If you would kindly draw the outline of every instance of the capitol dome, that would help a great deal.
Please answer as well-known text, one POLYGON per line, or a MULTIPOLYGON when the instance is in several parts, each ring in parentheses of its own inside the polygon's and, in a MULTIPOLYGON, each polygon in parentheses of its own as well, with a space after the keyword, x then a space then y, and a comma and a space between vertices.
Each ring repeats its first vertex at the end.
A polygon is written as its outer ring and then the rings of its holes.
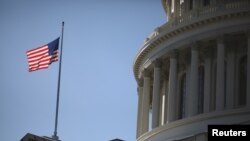
POLYGON ((250 124, 250 0, 162 0, 162 4, 167 16, 167 23, 155 28, 154 32, 145 40, 144 44, 137 54, 134 61, 133 68, 134 76, 137 82, 138 88, 138 106, 137 129, 137 141, 207 141, 207 126, 211 124, 223 124, 227 125, 238 124, 250 124))

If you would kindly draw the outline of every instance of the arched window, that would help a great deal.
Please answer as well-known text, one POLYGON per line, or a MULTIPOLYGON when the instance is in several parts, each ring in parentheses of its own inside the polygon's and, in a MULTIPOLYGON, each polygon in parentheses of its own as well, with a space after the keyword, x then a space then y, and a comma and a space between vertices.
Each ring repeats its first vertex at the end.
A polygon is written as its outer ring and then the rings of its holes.
POLYGON ((200 66, 199 68, 198 77, 198 86, 199 84, 198 89, 198 111, 199 115, 201 113, 203 113, 204 97, 204 66, 200 66))
POLYGON ((179 110, 179 114, 178 119, 181 119, 185 117, 185 108, 186 94, 186 74, 184 74, 181 76, 180 83, 180 95, 179 102, 180 100, 179 110))
POLYGON ((246 105, 246 85, 247 69, 247 56, 245 56, 241 58, 239 64, 239 87, 238 102, 238 106, 241 106, 246 105))

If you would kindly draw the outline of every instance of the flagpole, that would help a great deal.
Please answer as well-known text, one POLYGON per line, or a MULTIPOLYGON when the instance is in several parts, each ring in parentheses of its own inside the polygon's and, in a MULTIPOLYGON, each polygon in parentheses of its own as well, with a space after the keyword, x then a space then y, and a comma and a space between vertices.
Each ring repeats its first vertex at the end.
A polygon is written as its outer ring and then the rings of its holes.
POLYGON ((59 140, 59 136, 57 136, 57 132, 58 118, 59 105, 60 91, 60 87, 61 71, 62 56, 63 48, 63 40, 64 26, 64 22, 62 22, 62 27, 61 40, 61 44, 60 55, 59 66, 58 81, 57 92, 56 107, 55 123, 54 134, 52 137, 54 139, 58 141, 59 140))

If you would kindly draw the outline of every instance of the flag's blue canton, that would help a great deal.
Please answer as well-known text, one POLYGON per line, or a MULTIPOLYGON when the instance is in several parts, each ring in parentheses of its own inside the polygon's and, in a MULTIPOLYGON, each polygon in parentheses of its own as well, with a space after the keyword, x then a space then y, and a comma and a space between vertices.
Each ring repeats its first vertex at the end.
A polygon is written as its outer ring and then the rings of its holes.
POLYGON ((56 39, 48 44, 49 51, 49 55, 53 55, 53 54, 57 49, 58 51, 59 42, 59 38, 56 39))

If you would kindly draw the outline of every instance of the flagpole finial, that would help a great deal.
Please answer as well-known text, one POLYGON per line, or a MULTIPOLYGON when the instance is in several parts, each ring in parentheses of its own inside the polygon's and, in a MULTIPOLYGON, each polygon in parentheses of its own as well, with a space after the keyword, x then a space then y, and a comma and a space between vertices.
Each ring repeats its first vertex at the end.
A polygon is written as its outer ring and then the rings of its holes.
POLYGON ((64 21, 62 21, 62 26, 64 26, 64 21))

